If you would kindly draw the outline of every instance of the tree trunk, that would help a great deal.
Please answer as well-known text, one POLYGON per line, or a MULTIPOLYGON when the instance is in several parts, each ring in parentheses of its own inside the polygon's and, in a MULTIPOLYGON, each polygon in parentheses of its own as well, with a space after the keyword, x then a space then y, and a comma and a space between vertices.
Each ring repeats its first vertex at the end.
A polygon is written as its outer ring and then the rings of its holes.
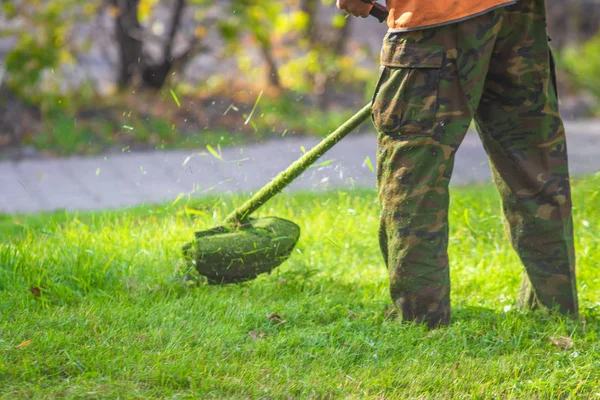
POLYGON ((561 49, 569 45, 576 45, 584 41, 588 40, 597 33, 600 28, 600 3, 593 0, 571 0, 567 2, 548 2, 547 7, 547 22, 549 34, 553 40, 553 44, 557 49, 561 49))
POLYGON ((274 58, 271 53, 271 46, 269 42, 260 41, 259 43, 262 54, 266 64, 267 64, 267 75, 269 85, 277 89, 281 89, 281 83, 278 68, 274 58))
POLYGON ((179 27, 183 11, 186 6, 186 0, 176 0, 175 4, 175 8, 172 15, 169 34, 162 51, 162 59, 159 63, 151 65, 144 65, 142 76, 143 86, 156 90, 162 88, 166 81, 173 67, 173 57, 172 52, 174 40, 179 27))
POLYGON ((156 64, 150 64, 143 51, 143 32, 138 17, 139 0, 109 0, 112 5, 118 7, 119 12, 116 23, 116 35, 118 43, 120 60, 119 67, 118 84, 121 90, 138 84, 142 87, 157 90, 163 87, 176 62, 181 63, 187 61, 192 53, 193 42, 189 50, 175 60, 172 53, 176 36, 186 4, 186 0, 175 0, 174 7, 171 17, 170 29, 162 49, 161 59, 156 64))
POLYGON ((119 12, 116 23, 116 35, 118 43, 120 62, 119 69, 118 84, 121 89, 125 89, 131 85, 140 67, 142 60, 142 48, 143 44, 141 36, 141 26, 138 19, 138 12, 139 0, 111 0, 111 3, 118 8, 119 12))

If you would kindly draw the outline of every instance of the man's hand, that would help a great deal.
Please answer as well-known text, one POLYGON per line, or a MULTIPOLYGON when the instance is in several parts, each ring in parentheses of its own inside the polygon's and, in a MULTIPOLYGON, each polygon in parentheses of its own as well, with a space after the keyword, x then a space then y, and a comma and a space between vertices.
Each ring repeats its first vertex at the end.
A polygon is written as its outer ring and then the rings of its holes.
POLYGON ((362 0, 337 0, 337 7, 341 10, 343 10, 357 17, 359 16, 364 18, 368 17, 373 5, 365 2, 362 0))

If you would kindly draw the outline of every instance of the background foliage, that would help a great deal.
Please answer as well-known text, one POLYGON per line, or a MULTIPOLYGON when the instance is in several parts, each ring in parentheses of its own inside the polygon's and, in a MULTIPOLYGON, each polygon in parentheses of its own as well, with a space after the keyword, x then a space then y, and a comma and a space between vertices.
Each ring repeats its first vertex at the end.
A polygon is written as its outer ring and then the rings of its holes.
MULTIPOLYGON (((3 61, 0 101, 4 104, 18 103, 0 128, 0 147, 28 144, 55 154, 98 152, 125 145, 195 147, 228 131, 229 142, 236 143, 286 134, 326 133, 369 98, 375 77, 381 32, 359 19, 349 18, 337 10, 333 0, 288 0, 275 2, 263 0, 98 0, 94 1, 72 0, 0 0, 0 57, 3 61), (260 112, 248 123, 248 117, 258 98, 260 112), (122 129, 122 125, 137 126, 135 135, 122 129), (78 123, 63 123, 69 119, 78 123)), ((548 4, 548 22, 561 69, 562 96, 585 95, 587 101, 576 114, 585 117, 597 110, 597 101, 600 97, 600 3, 594 0, 577 0, 568 4, 553 2, 548 4)))

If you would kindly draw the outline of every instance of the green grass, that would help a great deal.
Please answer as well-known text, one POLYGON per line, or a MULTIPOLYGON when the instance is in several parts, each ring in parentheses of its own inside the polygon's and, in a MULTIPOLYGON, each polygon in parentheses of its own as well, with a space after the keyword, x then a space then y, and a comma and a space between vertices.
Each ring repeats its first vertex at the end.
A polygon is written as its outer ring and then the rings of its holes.
POLYGON ((233 135, 223 128, 211 129, 205 129, 193 134, 181 134, 176 126, 158 118, 144 120, 137 118, 129 118, 125 124, 121 124, 117 121, 111 121, 99 119, 82 121, 65 114, 59 114, 46 120, 42 131, 28 138, 24 143, 32 146, 39 151, 58 156, 87 155, 97 155, 111 148, 123 151, 140 150, 187 149, 203 149, 208 145, 225 147, 245 144, 255 139, 242 135, 233 135))
POLYGON ((217 225, 229 209, 244 198, 216 197, 188 203, 91 214, 56 213, 45 215, 0 216, 0 392, 4 398, 336 398, 596 398, 600 392, 600 284, 598 244, 600 174, 577 181, 574 188, 576 238, 582 320, 565 320, 542 311, 520 312, 514 308, 522 268, 504 236, 497 197, 490 186, 454 189, 451 212, 452 233, 450 243, 453 309, 452 326, 434 331, 384 317, 389 304, 386 273, 377 245, 378 206, 374 192, 362 191, 283 195, 267 204, 261 214, 290 218, 301 225, 302 235, 294 256, 271 274, 243 284, 211 287, 185 267, 180 258, 180 246, 192 238, 192 231, 217 225), (573 347, 567 350, 552 344, 550 338, 572 338, 573 347), (281 318, 266 318, 273 312, 281 318))

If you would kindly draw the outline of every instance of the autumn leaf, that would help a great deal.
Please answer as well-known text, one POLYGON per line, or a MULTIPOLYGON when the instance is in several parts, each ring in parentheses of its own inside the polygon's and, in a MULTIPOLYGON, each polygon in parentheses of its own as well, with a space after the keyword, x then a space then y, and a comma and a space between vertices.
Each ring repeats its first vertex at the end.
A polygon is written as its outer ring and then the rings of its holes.
POLYGON ((21 349, 25 348, 31 344, 31 340, 27 340, 23 342, 16 346, 16 348, 20 348, 21 349))
POLYGON ((256 341, 260 340, 264 338, 265 334, 264 332, 260 331, 251 330, 249 333, 250 337, 255 341, 256 341))
POLYGON ((550 337, 549 339, 552 343, 554 345, 564 350, 568 350, 572 348, 574 344, 572 339, 568 337, 550 337))
POLYGON ((266 318, 271 320, 279 324, 283 324, 286 323, 286 320, 282 319, 282 318, 279 314, 271 313, 266 315, 266 318))

